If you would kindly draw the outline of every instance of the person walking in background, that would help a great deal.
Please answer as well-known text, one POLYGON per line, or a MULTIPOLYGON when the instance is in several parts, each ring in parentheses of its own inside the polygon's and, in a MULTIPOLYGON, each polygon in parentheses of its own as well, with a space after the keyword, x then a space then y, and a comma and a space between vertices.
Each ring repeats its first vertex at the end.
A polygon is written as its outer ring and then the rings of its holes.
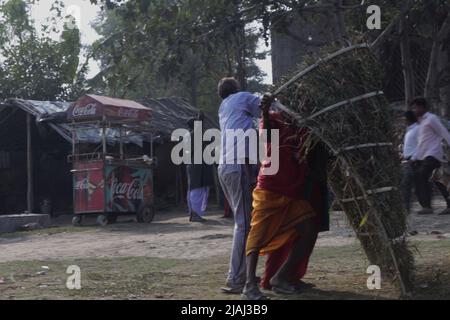
MULTIPOLYGON (((442 143, 443 139, 450 147, 450 133, 437 116, 429 112, 430 108, 426 99, 422 97, 414 99, 410 105, 419 121, 418 145, 414 158, 417 168, 416 191, 419 202, 423 209, 418 213, 422 215, 427 214, 433 214, 433 210, 431 205, 432 197, 432 186, 430 181, 434 171, 440 167, 444 161, 444 151, 442 143)), ((450 211, 450 203, 449 194, 445 186, 438 182, 436 185, 444 196, 447 203, 447 209, 440 214, 448 214, 450 211)))
POLYGON ((256 182, 257 165, 253 165, 256 155, 249 154, 249 147, 246 140, 227 141, 227 130, 255 130, 254 120, 261 117, 261 98, 248 92, 240 92, 239 83, 233 78, 224 78, 219 82, 218 93, 222 101, 219 111, 219 119, 222 136, 222 146, 221 159, 218 171, 219 179, 226 198, 234 215, 235 224, 230 264, 226 285, 221 291, 230 294, 241 294, 246 282, 245 261, 245 246, 250 226, 250 217, 252 209, 252 190, 256 182), (243 144, 245 147, 246 155, 239 155, 238 148, 240 151, 243 144))
POLYGON ((416 176, 415 172, 415 168, 413 160, 415 156, 418 144, 419 124, 418 124, 416 115, 411 111, 407 111, 404 116, 407 126, 408 126, 406 132, 404 139, 403 150, 402 154, 403 176, 402 186, 405 206, 409 215, 411 208, 411 203, 412 191, 414 187, 415 183, 416 176))
MULTIPOLYGON (((188 184, 187 201, 191 222, 200 222, 202 223, 207 221, 204 217, 206 213, 208 202, 210 187, 214 185, 213 167, 202 162, 201 164, 195 164, 193 155, 194 145, 194 137, 193 139, 195 122, 204 122, 204 117, 203 113, 200 113, 197 118, 190 119, 188 122, 188 126, 190 130, 191 152, 191 164, 186 165, 187 178, 188 184)), ((202 146, 202 153, 204 149, 204 146, 202 146)))

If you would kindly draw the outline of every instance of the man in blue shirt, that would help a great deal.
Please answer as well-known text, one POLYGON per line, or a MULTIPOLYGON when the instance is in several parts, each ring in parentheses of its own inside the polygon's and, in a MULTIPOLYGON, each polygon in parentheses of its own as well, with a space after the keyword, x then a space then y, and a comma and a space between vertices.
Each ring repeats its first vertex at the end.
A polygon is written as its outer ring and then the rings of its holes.
POLYGON ((259 97, 248 92, 239 92, 239 82, 233 78, 223 78, 218 85, 218 94, 223 100, 219 112, 219 118, 222 135, 222 148, 220 165, 218 169, 219 179, 225 195, 234 215, 235 226, 229 273, 226 283, 226 287, 221 289, 226 293, 233 294, 241 294, 246 282, 246 261, 245 246, 250 227, 252 206, 252 193, 258 171, 257 161, 258 157, 257 146, 253 145, 256 141, 249 141, 249 136, 258 137, 255 125, 255 119, 261 118, 261 101, 259 97), (246 131, 248 135, 241 134, 246 131))

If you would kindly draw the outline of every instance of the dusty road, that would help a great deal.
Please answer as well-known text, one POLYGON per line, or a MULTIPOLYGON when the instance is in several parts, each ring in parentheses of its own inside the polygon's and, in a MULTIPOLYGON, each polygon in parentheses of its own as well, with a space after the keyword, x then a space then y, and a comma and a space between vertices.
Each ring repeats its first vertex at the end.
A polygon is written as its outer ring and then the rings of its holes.
MULTIPOLYGON (((223 284, 227 271, 233 231, 233 221, 222 218, 218 212, 210 216, 207 224, 190 224, 183 212, 160 213, 154 223, 146 225, 138 224, 125 217, 118 224, 102 228, 96 226, 95 219, 88 220, 83 228, 70 227, 70 216, 54 220, 55 228, 23 233, 0 235, 0 299, 131 299, 177 299, 181 300, 200 299, 239 299, 239 296, 228 296, 221 293, 219 289, 223 284), (66 288, 67 268, 72 265, 82 267, 82 290, 73 291, 66 288)), ((352 231, 348 226, 342 214, 334 213, 332 217, 332 231, 322 234, 311 261, 310 269, 305 281, 317 284, 316 289, 288 298, 296 299, 398 299, 399 289, 385 281, 381 291, 371 291, 366 288, 368 263, 352 231)), ((449 299, 450 277, 448 273, 450 262, 450 217, 427 216, 421 217, 413 215, 410 222, 411 228, 419 231, 419 235, 412 238, 414 245, 417 249, 417 299, 449 299)), ((267 292, 272 299, 285 299, 289 297, 280 297, 267 292)), ((264 266, 260 263, 260 273, 264 266)))
MULTIPOLYGON (((233 230, 233 224, 231 220, 221 218, 220 213, 212 213, 207 224, 189 223, 186 216, 182 212, 161 213, 152 224, 144 225, 131 222, 125 217, 117 224, 103 228, 97 227, 94 220, 88 220, 85 227, 78 228, 68 227, 70 217, 55 220, 57 227, 30 233, 21 233, 10 235, 0 235, 0 262, 17 261, 50 260, 78 258, 150 257, 159 258, 192 259, 198 259, 223 256, 228 255, 231 247, 233 230)), ((410 219, 411 228, 418 231, 419 235, 415 236, 413 240, 428 241, 435 241, 450 238, 450 216, 434 216, 421 217, 413 214, 410 219)), ((340 247, 358 242, 341 213, 332 213, 332 231, 321 235, 318 243, 318 247, 340 247)))

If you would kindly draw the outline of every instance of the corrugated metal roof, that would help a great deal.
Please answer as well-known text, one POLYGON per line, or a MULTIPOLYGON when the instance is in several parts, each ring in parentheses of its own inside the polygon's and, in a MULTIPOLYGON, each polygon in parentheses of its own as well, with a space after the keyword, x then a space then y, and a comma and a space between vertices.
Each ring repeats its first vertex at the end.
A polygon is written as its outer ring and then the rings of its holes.
MULTIPOLYGON (((9 105, 10 104, 19 108, 26 112, 31 114, 38 119, 42 118, 43 116, 47 116, 65 112, 71 103, 65 102, 36 101, 34 100, 10 99, 7 101, 9 105)), ((66 140, 71 143, 72 140, 70 127, 66 124, 49 123, 49 126, 53 128, 57 132, 66 140)))
MULTIPOLYGON (((164 139, 169 139, 173 131, 177 129, 183 128, 187 129, 187 121, 198 115, 199 110, 187 103, 184 99, 178 98, 164 98, 162 99, 153 99, 139 100, 140 104, 152 110, 152 120, 150 128, 154 135, 159 135, 164 139)), ((66 140, 71 143, 72 139, 71 129, 69 125, 61 121, 70 105, 70 102, 62 102, 40 101, 16 99, 8 99, 7 104, 15 106, 33 115, 38 121, 41 119, 48 119, 47 123, 66 140)), ((101 143, 101 129, 94 128, 81 132, 77 132, 78 140, 88 143, 101 143)), ((131 134, 124 140, 141 146, 143 141, 149 138, 142 134, 141 135, 131 134)), ((119 131, 111 128, 107 133, 107 139, 109 144, 114 144, 119 142, 119 131)), ((217 128, 218 124, 210 118, 205 117, 205 128, 217 128)))
POLYGON ((93 95, 86 95, 93 99, 102 104, 112 106, 121 107, 125 107, 137 109, 145 109, 145 107, 135 101, 123 99, 112 98, 103 96, 93 95))

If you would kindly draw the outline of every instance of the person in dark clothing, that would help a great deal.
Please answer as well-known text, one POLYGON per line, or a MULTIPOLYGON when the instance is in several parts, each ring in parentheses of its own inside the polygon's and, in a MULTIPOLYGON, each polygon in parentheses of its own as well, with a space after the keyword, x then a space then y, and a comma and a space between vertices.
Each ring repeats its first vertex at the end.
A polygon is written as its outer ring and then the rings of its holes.
MULTIPOLYGON (((187 177, 188 183, 187 202, 189 210, 191 222, 206 222, 205 216, 208 202, 210 187, 214 185, 213 167, 204 163, 203 159, 201 164, 195 164, 193 155, 194 151, 194 137, 193 139, 195 122, 204 122, 204 117, 201 112, 198 117, 189 120, 188 124, 190 131, 192 148, 191 149, 192 160, 190 164, 186 165, 187 177)), ((202 153, 204 149, 204 146, 202 146, 202 153)))

